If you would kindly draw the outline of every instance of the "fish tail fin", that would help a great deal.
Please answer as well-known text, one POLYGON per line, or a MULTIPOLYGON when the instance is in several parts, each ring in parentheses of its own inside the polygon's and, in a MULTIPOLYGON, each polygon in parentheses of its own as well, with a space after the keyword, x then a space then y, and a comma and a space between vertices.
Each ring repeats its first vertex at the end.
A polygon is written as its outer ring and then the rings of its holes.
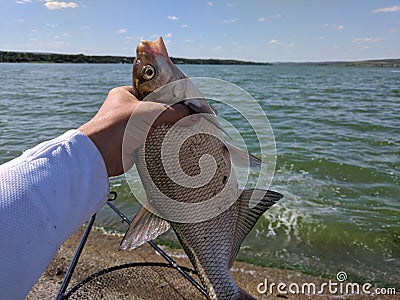
POLYGON ((131 250, 138 247, 146 242, 155 238, 159 235, 165 232, 170 228, 170 224, 165 220, 151 213, 146 207, 142 207, 133 220, 120 245, 120 250, 131 250))
POLYGON ((239 214, 235 232, 229 267, 231 267, 237 254, 239 250, 240 246, 244 239, 254 226, 263 213, 267 210, 279 200, 284 197, 282 194, 268 190, 253 189, 249 190, 244 190, 241 194, 238 200, 239 210, 239 214), (259 200, 257 204, 252 207, 251 202, 253 195, 259 200))
POLYGON ((256 300, 256 298, 255 298, 240 288, 240 292, 238 300, 256 300))

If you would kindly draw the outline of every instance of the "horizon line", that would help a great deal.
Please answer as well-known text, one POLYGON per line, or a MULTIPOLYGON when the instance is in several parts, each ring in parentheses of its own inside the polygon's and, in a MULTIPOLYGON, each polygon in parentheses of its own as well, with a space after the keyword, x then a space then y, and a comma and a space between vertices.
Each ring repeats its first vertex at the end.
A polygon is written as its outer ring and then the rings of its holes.
MULTIPOLYGON (((283 61, 265 61, 249 60, 233 58, 196 58, 178 57, 170 56, 171 59, 197 60, 204 60, 231 61, 246 62, 250 63, 265 64, 274 64, 307 63, 341 63, 362 62, 375 61, 396 60, 400 60, 400 57, 384 58, 348 59, 350 60, 344 59, 320 60, 305 60, 283 61)), ((59 55, 66 55, 77 56, 79 55, 95 57, 110 57, 131 58, 135 58, 135 56, 129 55, 100 54, 71 53, 46 52, 34 51, 8 50, 0 50, 0 52, 23 53, 35 54, 52 55, 52 54, 59 55)))

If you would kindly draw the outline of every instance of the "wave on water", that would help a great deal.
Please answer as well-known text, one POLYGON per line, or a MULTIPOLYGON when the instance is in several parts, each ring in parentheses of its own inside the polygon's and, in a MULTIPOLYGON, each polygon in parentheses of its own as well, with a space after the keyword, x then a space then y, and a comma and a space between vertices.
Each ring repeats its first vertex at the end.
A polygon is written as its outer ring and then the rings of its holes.
POLYGON ((280 192, 286 196, 272 207, 257 224, 244 243, 238 257, 241 260, 261 265, 300 270, 313 275, 334 276, 339 271, 346 271, 352 281, 371 281, 394 285, 400 283, 400 262, 399 258, 400 228, 398 221, 400 207, 384 212, 393 223, 398 225, 391 226, 385 224, 387 219, 379 221, 378 215, 370 214, 368 208, 360 209, 357 214, 350 213, 350 209, 354 211, 355 203, 347 198, 347 194, 336 193, 325 186, 326 182, 314 177, 309 173, 303 170, 298 171, 291 167, 277 170, 272 189, 280 192))
MULTIPOLYGON (((400 281, 400 140, 399 71, 373 68, 352 68, 297 66, 223 66, 179 65, 188 76, 215 77, 237 84, 253 96, 267 114, 275 135, 278 157, 275 176, 270 188, 286 195, 261 218, 244 242, 238 258, 255 264, 293 269, 317 275, 334 276, 339 271, 345 271, 351 279, 398 286, 400 281)), ((0 159, 2 163, 19 155, 25 150, 47 139, 53 138, 72 128, 76 128, 93 116, 112 87, 130 84, 132 67, 126 65, 3 64, 1 69, 0 108, 2 115, 0 122, 0 159)), ((134 199, 125 177, 111 178, 110 188, 119 192, 115 204, 131 219, 142 206, 134 199)), ((127 225, 106 205, 98 214, 96 225, 108 232, 126 233, 127 225)), ((244 132, 250 150, 257 155, 259 145, 252 142, 253 133, 242 119, 228 110, 220 113, 244 132)), ((160 242, 173 246, 179 246, 175 236, 170 232, 158 238, 160 242)), ((224 89, 221 96, 231 96, 224 89)))

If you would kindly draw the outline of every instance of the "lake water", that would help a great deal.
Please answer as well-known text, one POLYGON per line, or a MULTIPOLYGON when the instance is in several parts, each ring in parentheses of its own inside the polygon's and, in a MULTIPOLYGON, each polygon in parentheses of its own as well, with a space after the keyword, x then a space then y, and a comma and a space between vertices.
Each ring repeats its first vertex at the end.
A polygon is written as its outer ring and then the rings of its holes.
MULTIPOLYGON (((295 269, 316 275, 333 276, 340 271, 346 272, 351 280, 400 286, 400 72, 394 69, 353 68, 306 66, 210 66, 180 65, 181 69, 191 77, 200 76, 220 78, 236 84, 250 93, 267 113, 275 135, 277 151, 276 173, 270 188, 286 195, 258 223, 243 244, 238 259, 261 265, 295 269)), ((0 64, 0 163, 6 162, 28 148, 78 126, 93 116, 111 88, 120 85, 130 85, 131 65, 8 64, 0 64)), ((133 198, 124 176, 111 179, 111 189, 118 192, 117 205, 131 217, 140 208, 133 198)), ((106 206, 100 211, 97 224, 109 231, 125 232, 127 226, 106 206)), ((178 242, 171 232, 158 240, 175 246, 178 242)), ((227 117, 235 124, 235 115, 227 117)))

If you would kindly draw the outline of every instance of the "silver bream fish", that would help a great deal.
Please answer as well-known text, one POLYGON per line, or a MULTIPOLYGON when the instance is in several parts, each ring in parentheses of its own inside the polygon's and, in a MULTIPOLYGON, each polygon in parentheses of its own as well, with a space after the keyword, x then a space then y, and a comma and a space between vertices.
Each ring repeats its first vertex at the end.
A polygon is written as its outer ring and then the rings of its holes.
POLYGON ((121 244, 120 249, 133 249, 165 232, 172 227, 200 278, 208 294, 209 299, 255 299, 236 284, 229 271, 244 239, 264 212, 283 196, 277 192, 257 190, 240 190, 231 163, 241 165, 246 159, 250 166, 259 165, 260 161, 255 157, 240 149, 225 142, 218 137, 221 132, 213 109, 179 69, 170 61, 164 42, 160 38, 154 42, 142 41, 137 47, 137 53, 133 70, 133 89, 137 99, 168 103, 177 98, 191 109, 194 114, 200 114, 200 119, 194 126, 182 126, 164 125, 157 127, 147 138, 146 143, 136 152, 136 166, 146 194, 147 202, 135 217, 121 244), (259 195, 260 202, 252 208, 249 204, 250 198, 255 194, 259 195))

